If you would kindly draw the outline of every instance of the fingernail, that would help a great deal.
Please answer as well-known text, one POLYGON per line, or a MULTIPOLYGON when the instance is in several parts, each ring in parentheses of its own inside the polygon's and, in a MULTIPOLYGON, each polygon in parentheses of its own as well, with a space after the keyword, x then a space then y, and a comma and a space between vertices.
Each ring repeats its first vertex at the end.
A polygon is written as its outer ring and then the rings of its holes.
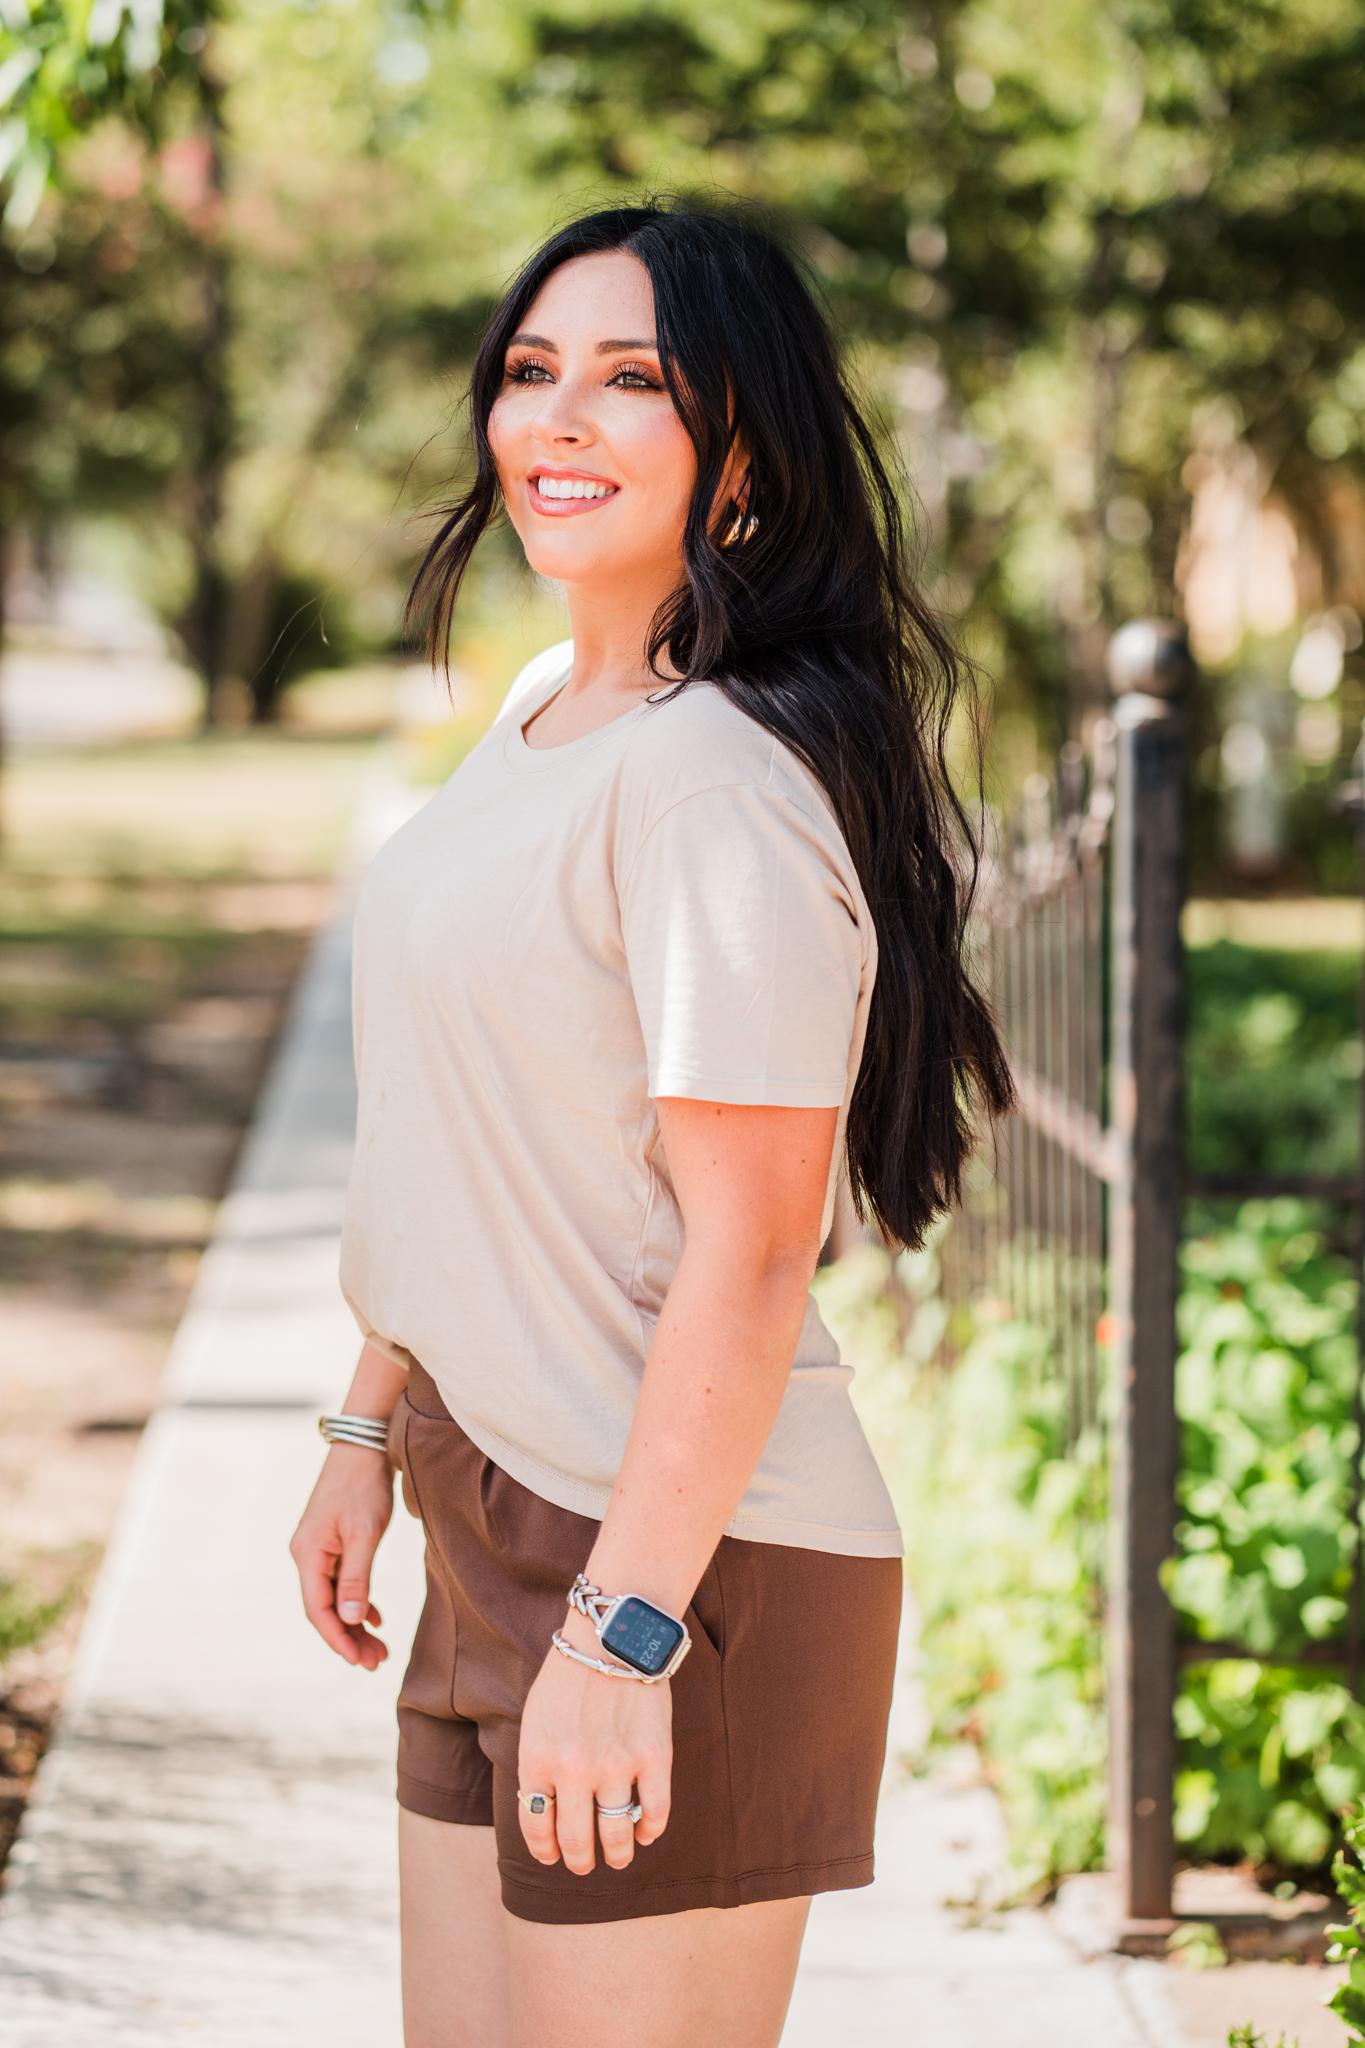
POLYGON ((355 1622, 361 1620, 363 1615, 363 1608, 360 1602, 353 1600, 341 1602, 339 1611, 343 1620, 350 1622, 355 1622))

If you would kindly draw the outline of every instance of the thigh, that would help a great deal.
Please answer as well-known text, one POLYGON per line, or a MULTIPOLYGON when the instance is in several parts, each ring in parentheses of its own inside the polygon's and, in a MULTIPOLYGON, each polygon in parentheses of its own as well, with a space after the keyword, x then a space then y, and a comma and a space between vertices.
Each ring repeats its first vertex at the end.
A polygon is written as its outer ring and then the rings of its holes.
POLYGON ((511 1920, 501 1901, 493 1830, 489 1826, 453 1823, 399 1807, 399 1853, 403 2048, 510 2048, 506 1930, 511 1920))
POLYGON ((604 1922, 555 1925, 507 1916, 506 1937, 510 1962, 510 2048, 681 2048, 714 2041, 728 2048, 777 2048, 788 2008, 810 1905, 810 1897, 788 1897, 727 1908, 711 1907, 604 1922))

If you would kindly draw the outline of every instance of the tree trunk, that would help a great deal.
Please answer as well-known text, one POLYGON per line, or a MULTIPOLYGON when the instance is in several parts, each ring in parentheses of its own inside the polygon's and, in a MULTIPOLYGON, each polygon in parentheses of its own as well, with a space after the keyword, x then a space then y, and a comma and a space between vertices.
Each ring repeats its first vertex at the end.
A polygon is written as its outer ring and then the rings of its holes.
MULTIPOLYGON (((0 661, 3 661, 6 637, 7 615, 8 579, 12 557, 11 534, 7 523, 0 522, 0 661)), ((3 806, 3 798, 6 792, 5 771, 5 737, 3 696, 0 694, 0 860, 8 851, 8 837, 3 806)))
POLYGON ((193 591, 183 619, 189 659, 205 684, 202 729, 218 724, 231 589, 219 557, 226 478, 234 437, 226 361, 230 324, 227 251, 222 222, 226 180, 223 117, 223 87, 208 60, 199 66, 199 102, 209 150, 209 187, 216 201, 204 242, 201 291, 204 312, 199 367, 192 412, 198 428, 196 461, 189 494, 189 535, 195 566, 193 591))

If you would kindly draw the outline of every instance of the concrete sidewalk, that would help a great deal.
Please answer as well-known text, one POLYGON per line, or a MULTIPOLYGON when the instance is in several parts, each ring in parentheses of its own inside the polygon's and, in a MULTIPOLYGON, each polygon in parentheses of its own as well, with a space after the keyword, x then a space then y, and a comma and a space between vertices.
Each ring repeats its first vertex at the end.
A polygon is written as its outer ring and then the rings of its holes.
MULTIPOLYGON (((354 1116, 349 1023, 349 929, 354 878, 370 852, 417 803, 384 750, 377 759, 349 844, 334 910, 298 987, 252 1133, 168 1362, 163 1401, 150 1422, 86 1621, 72 1683, 13 1856, 0 1915, 0 2000, 5 2048, 157 2048, 184 2040, 229 2048, 400 2048, 393 1707, 421 1593, 420 1529, 398 1510, 380 1553, 374 1588, 391 1657, 375 1675, 343 1666, 305 1624, 287 1543, 320 1462, 315 1412, 340 1400, 357 1354, 357 1334, 336 1290, 337 1232, 354 1116)), ((945 1902, 974 1895, 1001 1858, 999 1818, 989 1794, 911 1780, 897 1758, 915 1731, 914 1629, 907 1615, 905 1662, 885 1784, 874 1886, 816 1899, 785 2048, 942 2048, 1181 2048, 1156 1963, 1079 1960, 1040 1912, 973 1926, 945 1902)))

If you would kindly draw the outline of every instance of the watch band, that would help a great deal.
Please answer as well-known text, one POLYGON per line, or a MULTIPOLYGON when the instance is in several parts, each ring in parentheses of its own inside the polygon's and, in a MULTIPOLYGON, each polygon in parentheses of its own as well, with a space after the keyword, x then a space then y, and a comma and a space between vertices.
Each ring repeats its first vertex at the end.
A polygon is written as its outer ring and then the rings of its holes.
POLYGON ((655 1674, 644 1673, 624 1664, 610 1663, 581 1651, 570 1645, 559 1630, 554 1630, 551 1639, 556 1650, 566 1657, 612 1677, 629 1678, 641 1683, 653 1683, 670 1674, 666 1672, 655 1674))
POLYGON ((592 1624, 599 1638, 609 1650, 617 1653, 617 1646, 606 1641, 605 1631, 618 1609, 633 1602, 659 1615, 679 1631, 679 1640, 662 1671, 646 1675, 652 1679, 672 1676, 691 1647, 691 1636, 684 1621, 641 1594, 626 1593, 609 1595, 590 1581, 584 1572, 579 1571, 567 1593, 567 1604, 585 1616, 592 1624))
POLYGON ((567 1603, 583 1615, 599 1630, 615 1597, 606 1594, 590 1581, 581 1570, 576 1576, 567 1596, 567 1603))

